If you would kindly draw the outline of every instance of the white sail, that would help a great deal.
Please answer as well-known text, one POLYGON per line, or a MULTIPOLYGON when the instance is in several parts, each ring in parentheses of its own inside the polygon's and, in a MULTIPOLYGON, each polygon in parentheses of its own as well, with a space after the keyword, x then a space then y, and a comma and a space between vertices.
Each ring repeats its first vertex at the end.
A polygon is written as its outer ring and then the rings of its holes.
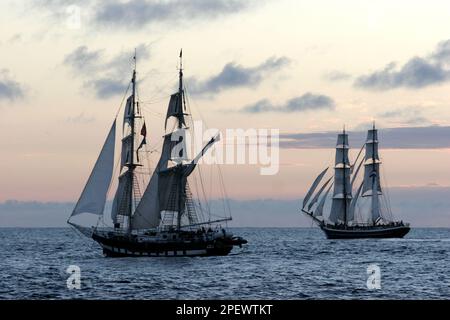
POLYGON ((378 190, 378 179, 373 179, 373 188, 371 200, 372 200, 372 219, 374 223, 381 217, 380 213, 379 202, 379 198, 377 190, 378 190))
POLYGON ((119 183, 113 201, 111 213, 111 217, 114 223, 116 223, 117 215, 128 216, 130 215, 130 211, 131 203, 130 205, 131 195, 131 189, 130 176, 128 172, 126 172, 119 177, 119 183))
POLYGON ((160 182, 159 176, 159 172, 167 169, 172 153, 173 148, 180 142, 178 141, 172 141, 172 134, 168 134, 164 136, 164 140, 160 158, 143 195, 133 215, 132 224, 132 229, 147 229, 159 226, 161 215, 161 211, 159 197, 159 186, 160 182))
POLYGON ((362 182, 356 192, 355 196, 352 200, 350 204, 350 208, 349 208, 347 217, 347 221, 353 221, 355 218, 355 212, 358 199, 361 193, 362 187, 363 187, 363 183, 362 182))
POLYGON ((308 211, 310 211, 314 204, 319 200, 320 196, 325 189, 329 183, 333 178, 333 176, 326 181, 315 195, 313 199, 311 201, 308 206, 308 211))
POLYGON ((335 160, 335 164, 338 165, 343 163, 350 164, 350 162, 348 156, 349 151, 348 146, 347 147, 339 148, 339 146, 336 150, 335 160))
POLYGON ((338 134, 337 143, 336 147, 339 148, 343 148, 348 149, 349 147, 348 138, 348 134, 346 133, 340 133, 342 134, 338 134))
POLYGON ((71 216, 77 215, 83 213, 89 213, 99 215, 103 214, 108 189, 111 182, 114 164, 115 137, 116 135, 116 121, 114 121, 98 158, 83 191, 74 209, 71 216))
POLYGON ((133 117, 134 108, 133 107, 133 95, 132 95, 127 98, 127 99, 124 112, 124 118, 123 122, 124 128, 125 130, 125 124, 131 125, 131 120, 133 117))
POLYGON ((372 129, 368 131, 366 143, 365 165, 364 180, 364 185, 362 193, 364 197, 372 195, 373 178, 377 179, 377 194, 382 194, 381 186, 380 181, 380 161, 378 153, 378 144, 377 129, 372 129))
POLYGON ((334 198, 343 198, 344 196, 344 191, 349 199, 350 197, 351 199, 351 193, 350 172, 350 168, 346 166, 345 170, 344 168, 336 168, 335 170, 334 183, 334 198))
POLYGON ((131 147, 133 136, 130 134, 122 139, 121 159, 121 168, 122 168, 131 161, 131 147))
POLYGON ((160 222, 161 213, 160 212, 158 194, 158 184, 159 176, 156 170, 155 170, 145 191, 142 198, 137 207, 133 216, 132 223, 132 229, 145 229, 154 228, 158 226, 160 222))
POLYGON ((345 132, 338 135, 336 150, 334 184, 334 189, 331 210, 329 218, 330 222, 336 223, 339 221, 345 222, 348 209, 352 197, 351 193, 350 174, 351 168, 348 156, 349 149, 348 140, 348 136, 345 132))
POLYGON ((315 190, 320 183, 322 179, 326 173, 328 169, 327 167, 325 170, 324 170, 318 175, 310 188, 303 201, 303 208, 304 208, 315 191, 315 190))
POLYGON ((332 185, 330 185, 330 186, 327 190, 323 197, 321 199, 316 209, 313 214, 314 218, 315 217, 323 216, 323 209, 327 198, 330 191, 332 187, 332 185))
POLYGON ((175 158, 184 158, 186 155, 174 154, 173 150, 185 150, 184 141, 180 141, 178 138, 183 137, 175 132, 164 137, 164 142, 159 163, 153 174, 140 202, 133 216, 132 223, 133 229, 144 229, 158 227, 161 217, 161 211, 173 211, 178 212, 184 210, 185 200, 178 197, 182 194, 180 188, 185 189, 187 178, 192 172, 200 159, 214 143, 220 140, 220 135, 215 136, 205 145, 200 153, 188 164, 168 168, 168 162, 173 159, 177 162, 175 158), (175 137, 175 141, 171 140, 175 137))
POLYGON ((165 122, 165 129, 167 126, 167 122, 170 117, 176 117, 179 124, 180 129, 185 123, 183 108, 183 101, 182 103, 183 96, 182 91, 181 91, 174 94, 172 94, 170 99, 165 122))
POLYGON ((347 199, 346 203, 345 204, 344 199, 339 199, 333 198, 332 203, 329 219, 330 221, 334 223, 343 222, 346 220, 345 213, 346 213, 348 217, 348 207, 349 209, 351 199, 347 199))
POLYGON ((159 182, 158 186, 159 192, 159 205, 161 211, 168 211, 183 212, 185 204, 185 194, 184 190, 186 189, 187 181, 188 176, 193 172, 200 159, 214 143, 220 140, 220 135, 216 135, 203 147, 201 151, 190 163, 176 166, 163 170, 159 171, 159 182))

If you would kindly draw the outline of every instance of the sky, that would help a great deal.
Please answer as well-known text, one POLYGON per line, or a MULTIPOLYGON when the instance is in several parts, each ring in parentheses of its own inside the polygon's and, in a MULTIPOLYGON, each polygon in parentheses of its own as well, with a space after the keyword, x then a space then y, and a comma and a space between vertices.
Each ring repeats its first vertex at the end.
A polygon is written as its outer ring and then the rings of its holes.
MULTIPOLYGON (((349 133, 354 157, 374 119, 380 130, 380 143, 385 181, 389 188, 403 190, 402 199, 407 199, 407 190, 422 197, 422 204, 440 205, 436 194, 446 194, 450 185, 450 34, 450 3, 446 1, 309 1, 287 0, 240 1, 234 0, 96 1, 21 0, 0 2, 0 146, 3 151, 0 166, 0 212, 13 203, 24 205, 31 203, 73 203, 78 198, 114 117, 120 106, 131 75, 133 51, 137 51, 139 101, 145 110, 147 127, 154 142, 161 135, 168 98, 176 86, 178 53, 183 48, 186 87, 193 116, 204 119, 208 127, 223 130, 233 128, 280 129, 280 170, 275 176, 261 176, 258 165, 222 165, 228 195, 234 202, 246 201, 256 206, 261 199, 284 201, 289 212, 293 209, 292 203, 302 198, 318 173, 332 163, 335 134, 345 126, 349 133)), ((440 206, 447 218, 450 227, 450 209, 440 206)), ((424 220, 414 218, 420 226, 424 220)), ((267 225, 276 223, 268 218, 267 225)))

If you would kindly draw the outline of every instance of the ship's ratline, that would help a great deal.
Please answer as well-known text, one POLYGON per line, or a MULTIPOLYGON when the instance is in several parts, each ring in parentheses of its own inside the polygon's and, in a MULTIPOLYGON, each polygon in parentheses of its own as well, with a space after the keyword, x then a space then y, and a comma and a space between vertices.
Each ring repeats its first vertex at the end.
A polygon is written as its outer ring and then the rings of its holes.
POLYGON ((324 169, 317 177, 304 198, 301 211, 318 224, 328 239, 390 238, 403 238, 410 230, 409 224, 402 221, 395 221, 390 210, 389 202, 384 195, 385 191, 381 184, 380 172, 381 162, 378 149, 378 132, 374 123, 373 128, 368 130, 367 139, 352 164, 349 159, 349 149, 348 134, 344 131, 338 135, 336 147, 334 171, 333 176, 322 182, 329 168, 324 169), (333 189, 330 210, 328 215, 324 216, 324 209, 329 193, 333 189), (364 216, 364 211, 359 205, 364 199, 370 200, 368 211, 370 217, 364 216), (359 172, 363 167, 362 179, 358 182, 359 172), (320 185, 322 186, 316 191, 320 185))
MULTIPOLYGON (((204 206, 200 205, 200 200, 193 197, 188 178, 196 169, 199 161, 203 156, 220 138, 219 134, 210 139, 195 158, 189 160, 186 150, 186 132, 189 128, 187 120, 191 117, 187 109, 183 78, 182 51, 180 51, 180 58, 178 91, 170 96, 165 120, 163 140, 159 160, 152 172, 148 167, 149 173, 143 173, 146 162, 142 158, 148 155, 147 144, 147 124, 136 94, 136 63, 132 74, 131 85, 131 93, 127 99, 123 109, 123 126, 119 127, 116 116, 90 176, 70 217, 68 223, 86 236, 91 238, 101 246, 106 257, 138 257, 143 256, 160 257, 228 255, 235 246, 241 247, 248 242, 241 237, 233 235, 220 224, 231 220, 231 213, 221 219, 217 213, 205 212, 209 218, 205 218, 204 206), (112 181, 117 181, 111 212, 113 227, 108 227, 104 220, 105 203, 112 181), (87 227, 73 221, 79 214, 90 214, 99 216, 96 226, 87 227), (119 129, 122 133, 122 138, 116 147, 116 133, 119 129), (116 148, 120 156, 115 167, 116 148), (114 168, 119 168, 116 180, 114 168), (147 181, 144 186, 141 181, 147 181), (143 186, 144 192, 140 191, 143 186)), ((206 190, 202 189, 203 197, 206 190)))

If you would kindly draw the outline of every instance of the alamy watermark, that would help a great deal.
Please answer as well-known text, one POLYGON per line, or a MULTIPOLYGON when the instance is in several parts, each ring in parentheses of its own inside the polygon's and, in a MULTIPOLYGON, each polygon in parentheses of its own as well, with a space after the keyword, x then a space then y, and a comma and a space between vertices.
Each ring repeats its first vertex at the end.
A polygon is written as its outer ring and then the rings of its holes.
POLYGON ((70 275, 66 281, 67 288, 70 290, 77 289, 77 290, 81 289, 81 270, 79 266, 75 265, 71 265, 67 267, 66 272, 66 273, 70 274, 70 275))
POLYGON ((217 129, 210 129, 204 130, 202 121, 194 121, 192 131, 182 130, 174 131, 171 135, 171 140, 174 144, 171 151, 171 159, 176 162, 185 161, 192 158, 195 162, 209 164, 219 164, 260 165, 260 175, 274 175, 278 173, 279 169, 279 129, 226 129, 225 132, 221 132, 217 129), (205 150, 212 147, 207 153, 205 150))
POLYGON ((377 290, 381 289, 381 271, 380 267, 376 264, 370 264, 367 268, 367 272, 368 278, 366 284, 368 289, 371 290, 377 290))

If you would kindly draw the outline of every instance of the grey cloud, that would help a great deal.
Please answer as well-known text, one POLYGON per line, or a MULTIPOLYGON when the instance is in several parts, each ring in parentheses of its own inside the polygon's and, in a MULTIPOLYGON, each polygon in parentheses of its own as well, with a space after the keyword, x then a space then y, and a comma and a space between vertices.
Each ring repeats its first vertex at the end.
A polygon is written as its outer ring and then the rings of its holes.
POLYGON ((73 5, 81 8, 83 27, 87 28, 88 32, 93 31, 98 32, 99 30, 106 31, 113 29, 117 30, 134 31, 141 30, 147 27, 162 26, 167 30, 181 27, 186 28, 198 22, 207 22, 249 10, 263 5, 268 0, 188 0, 110 0, 106 1, 96 0, 74 0, 70 1, 62 0, 27 0, 30 9, 45 13, 45 19, 51 18, 55 25, 61 26, 66 23, 68 16, 68 8, 73 5))
POLYGON ((103 78, 98 79, 86 82, 85 85, 94 89, 98 98, 105 99, 121 94, 123 94, 127 87, 127 82, 113 79, 103 78))
MULTIPOLYGON (((121 52, 110 58, 106 57, 105 50, 91 50, 86 46, 80 46, 64 57, 64 63, 74 69, 74 71, 78 71, 84 73, 90 73, 96 71, 108 71, 118 75, 123 72, 131 70, 133 59, 133 51, 121 52)), ((139 60, 144 60, 150 57, 150 44, 141 44, 136 47, 137 56, 139 60)))
POLYGON ((133 0, 125 2, 116 0, 104 2, 98 4, 94 19, 98 23, 110 27, 132 29, 158 23, 167 23, 176 26, 183 22, 204 19, 211 19, 222 16, 239 12, 249 7, 255 1, 225 0, 191 0, 187 1, 179 0, 159 1, 133 0))
POLYGON ((352 78, 352 75, 349 74, 344 72, 338 71, 333 71, 323 75, 323 78, 328 81, 333 82, 343 81, 348 80, 352 78))
POLYGON ((248 113, 278 112, 303 112, 311 110, 333 110, 335 107, 335 103, 332 98, 325 95, 310 93, 308 92, 299 97, 295 97, 289 100, 285 104, 279 105, 275 105, 266 99, 258 101, 254 104, 247 106, 240 110, 241 112, 248 113))
POLYGON ((436 61, 441 62, 449 62, 450 56, 450 38, 449 40, 443 41, 438 44, 436 49, 434 53, 432 53, 431 58, 436 61))
POLYGON ((254 67, 244 67, 233 62, 226 64, 220 73, 202 81, 200 81, 194 78, 188 79, 190 92, 193 94, 209 94, 218 93, 224 90, 239 87, 255 87, 263 81, 264 77, 271 73, 276 72, 290 63, 289 59, 285 57, 275 58, 277 57, 271 57, 261 64, 254 67))
POLYGON ((394 118, 402 116, 405 114, 405 110, 403 109, 397 109, 395 110, 391 110, 381 113, 378 114, 379 117, 386 118, 394 118))
MULTIPOLYGON (((383 129, 379 130, 380 147, 387 149, 427 149, 450 148, 450 141, 448 138, 450 135, 450 126, 426 126, 422 127, 406 127, 383 129)), ((330 148, 334 148, 336 142, 337 132, 322 132, 320 133, 308 133, 286 134, 280 135, 280 147, 287 148, 309 149, 330 148)), ((361 146, 364 142, 366 137, 366 131, 349 132, 349 141, 352 146, 357 147, 361 146)), ((367 129, 371 128, 368 124, 367 129)))
POLYGON ((9 70, 5 69, 0 70, 0 101, 5 100, 14 101, 25 97, 25 92, 23 87, 20 83, 16 81, 11 78, 9 70))
POLYGON ((75 71, 84 73, 91 72, 101 67, 101 59, 103 54, 103 50, 97 50, 89 51, 88 46, 80 46, 66 56, 64 60, 64 63, 71 66, 75 71))
MULTIPOLYGON (((104 70, 113 70, 117 74, 122 74, 128 72, 131 68, 135 61, 131 57, 132 55, 128 52, 125 51, 120 53, 115 56, 109 61, 104 64, 104 70)), ((138 62, 141 61, 147 60, 151 57, 150 50, 150 44, 141 44, 136 47, 136 51, 138 62)))
POLYGON ((409 125, 426 125, 431 123, 429 119, 423 116, 418 116, 410 118, 409 118, 403 121, 405 122, 402 123, 409 125))
POLYGON ((360 76, 355 81, 353 86, 371 90, 388 90, 402 87, 407 88, 414 89, 427 87, 433 85, 441 84, 450 80, 450 39, 438 44, 434 52, 426 57, 413 57, 402 66, 398 68, 396 63, 391 62, 383 69, 369 74, 360 76))
POLYGON ((91 116, 87 116, 83 113, 80 113, 79 115, 71 117, 67 117, 66 120, 67 123, 76 124, 81 124, 90 123, 95 121, 95 118, 91 116))
MULTIPOLYGON (((122 52, 110 58, 106 57, 105 50, 91 50, 86 46, 80 46, 67 55, 64 60, 64 64, 69 65, 74 73, 86 79, 85 86, 94 90, 98 98, 104 99, 123 94, 127 87, 128 80, 131 78, 131 73, 133 62, 133 51, 126 52, 122 52)), ((150 57, 150 44, 140 44, 136 49, 138 60, 144 60, 150 57)))
POLYGON ((395 119, 403 124, 412 126, 413 125, 425 125, 430 124, 430 121, 424 116, 420 107, 414 106, 410 107, 394 109, 378 114, 378 117, 388 119, 395 119))

